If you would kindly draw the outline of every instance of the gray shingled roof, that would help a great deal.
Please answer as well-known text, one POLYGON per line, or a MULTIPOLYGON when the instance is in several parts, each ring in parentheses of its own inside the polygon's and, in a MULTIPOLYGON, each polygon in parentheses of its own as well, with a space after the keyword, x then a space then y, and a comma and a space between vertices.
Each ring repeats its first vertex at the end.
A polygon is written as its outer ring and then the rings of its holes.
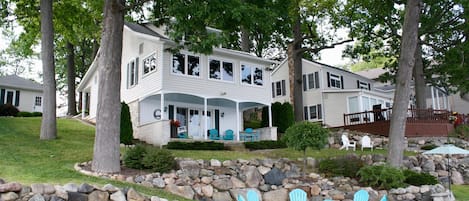
POLYGON ((124 24, 129 28, 134 31, 137 32, 144 34, 145 34, 161 38, 165 39, 167 38, 150 29, 143 25, 133 23, 129 22, 125 22, 124 24))
POLYGON ((6 76, 1 76, 0 79, 0 87, 9 87, 19 89, 24 89, 38 91, 43 91, 43 87, 42 84, 40 84, 31 80, 30 80, 23 78, 20 77, 16 75, 8 75, 6 76))

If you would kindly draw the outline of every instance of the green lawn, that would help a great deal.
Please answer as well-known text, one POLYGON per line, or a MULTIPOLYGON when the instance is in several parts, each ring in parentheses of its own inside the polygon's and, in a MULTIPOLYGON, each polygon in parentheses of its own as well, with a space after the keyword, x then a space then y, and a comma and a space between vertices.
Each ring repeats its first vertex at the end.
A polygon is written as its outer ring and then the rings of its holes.
MULTIPOLYGON (((39 140, 39 134, 41 118, 0 118, 0 177, 8 181, 16 181, 24 184, 39 183, 62 184, 73 182, 78 184, 83 183, 88 183, 100 185, 111 183, 119 187, 130 186, 148 195, 157 195, 172 200, 177 199, 181 201, 186 199, 172 195, 164 191, 121 182, 91 177, 80 174, 73 170, 73 165, 77 162, 91 161, 92 157, 94 138, 94 128, 83 124, 78 121, 69 119, 58 119, 58 140, 43 141, 39 140)), ((243 158, 243 159, 262 158, 277 158, 284 157, 294 159, 302 157, 302 153, 288 149, 276 149, 278 150, 249 152, 229 151, 173 151, 174 155, 180 157, 187 157, 199 159, 214 159, 223 160, 243 158)), ((322 151, 310 150, 307 151, 307 155, 311 157, 320 158, 343 155, 353 152, 344 150, 330 149, 320 150, 322 151)), ((454 193, 458 200, 466 201, 469 200, 469 186, 454 186, 454 193)), ((381 153, 385 154, 385 150, 378 150, 361 152, 357 150, 355 153, 364 154, 375 153, 381 153)), ((410 155, 413 153, 405 153, 410 155)))

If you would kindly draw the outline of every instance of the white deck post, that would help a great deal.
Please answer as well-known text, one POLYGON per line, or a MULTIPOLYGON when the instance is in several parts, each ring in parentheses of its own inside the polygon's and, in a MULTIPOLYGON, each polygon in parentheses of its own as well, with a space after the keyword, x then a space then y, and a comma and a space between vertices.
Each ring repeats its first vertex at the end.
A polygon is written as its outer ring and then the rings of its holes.
POLYGON ((207 110, 207 98, 204 97, 204 115, 201 116, 205 117, 203 119, 203 126, 204 124, 203 128, 204 128, 202 132, 202 136, 203 135, 205 140, 207 140, 207 134, 206 134, 208 129, 207 124, 208 115, 207 110))
POLYGON ((272 127, 272 117, 271 104, 269 104, 268 107, 269 123, 269 127, 272 127))
POLYGON ((86 114, 85 115, 86 105, 86 100, 87 102, 86 97, 86 92, 84 91, 82 91, 82 119, 84 119, 86 114))
POLYGON ((168 111, 165 111, 164 109, 165 103, 164 94, 165 93, 161 92, 160 99, 160 110, 162 111, 162 115, 161 120, 167 119, 170 117, 167 117, 168 111))
POLYGON ((435 99, 434 90, 433 86, 431 86, 431 90, 432 102, 432 109, 436 109, 435 104, 435 99))
POLYGON ((237 126, 236 130, 237 128, 236 135, 236 140, 239 141, 240 141, 240 116, 239 111, 240 113, 239 108, 239 102, 236 102, 236 126, 237 124, 236 128, 237 126))
POLYGON ((436 88, 436 94, 437 108, 439 111, 441 109, 440 104, 440 100, 439 93, 440 93, 438 88, 436 88))

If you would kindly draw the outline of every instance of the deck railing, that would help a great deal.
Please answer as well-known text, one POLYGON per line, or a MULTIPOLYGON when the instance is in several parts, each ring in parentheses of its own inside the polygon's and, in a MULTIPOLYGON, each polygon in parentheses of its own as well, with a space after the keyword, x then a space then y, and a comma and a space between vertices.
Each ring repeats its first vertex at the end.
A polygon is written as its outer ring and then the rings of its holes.
MULTIPOLYGON (((374 110, 361 112, 356 113, 344 114, 344 126, 353 125, 364 124, 376 122, 381 121, 386 121, 390 120, 392 113, 392 109, 378 109, 374 110)), ((444 123, 449 122, 449 116, 451 115, 449 111, 445 110, 421 109, 408 109, 407 116, 407 122, 412 123, 421 122, 419 123, 428 122, 428 123, 435 122, 444 123)))

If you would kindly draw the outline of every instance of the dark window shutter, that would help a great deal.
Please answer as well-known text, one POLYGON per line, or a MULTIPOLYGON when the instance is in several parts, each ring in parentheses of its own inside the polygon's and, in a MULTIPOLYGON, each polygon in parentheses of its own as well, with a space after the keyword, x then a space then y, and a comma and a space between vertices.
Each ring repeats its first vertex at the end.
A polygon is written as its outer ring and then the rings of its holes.
POLYGON ((371 90, 371 85, 372 84, 368 83, 368 90, 371 90))
POLYGON ((272 82, 272 98, 275 98, 275 82, 272 82))
POLYGON ((330 74, 331 73, 327 72, 327 83, 329 88, 331 84, 330 81, 330 74))
POLYGON ((302 79, 303 85, 303 90, 306 91, 307 89, 307 79, 306 81, 307 76, 305 75, 303 75, 303 81, 302 79))
POLYGON ((306 105, 304 108, 304 120, 308 120, 308 115, 309 117, 308 112, 308 108, 306 105))
POLYGON ((5 89, 1 89, 0 92, 0 105, 4 104, 5 94, 5 89))
POLYGON ((322 110, 321 106, 323 105, 319 104, 317 106, 317 111, 318 115, 317 113, 318 119, 322 119, 322 110))
POLYGON ((15 96, 15 100, 16 100, 14 105, 17 107, 19 106, 20 100, 20 91, 17 90, 15 96))
POLYGON ((139 66, 139 58, 137 57, 135 61, 135 83, 134 83, 135 85, 138 84, 139 66))
POLYGON ((343 76, 339 77, 341 78, 341 88, 344 89, 344 85, 343 76))
POLYGON ((282 89, 282 95, 285 96, 286 94, 286 84, 285 80, 282 80, 282 85, 281 83, 282 89))
POLYGON ((168 108, 169 112, 168 110, 169 113, 168 114, 168 119, 174 119, 174 106, 173 105, 169 105, 168 108))
POLYGON ((321 87, 319 85, 320 82, 319 81, 319 72, 315 72, 314 75, 315 73, 315 84, 316 88, 317 88, 321 87))
POLYGON ((361 81, 357 80, 357 88, 360 89, 360 82, 361 81))

